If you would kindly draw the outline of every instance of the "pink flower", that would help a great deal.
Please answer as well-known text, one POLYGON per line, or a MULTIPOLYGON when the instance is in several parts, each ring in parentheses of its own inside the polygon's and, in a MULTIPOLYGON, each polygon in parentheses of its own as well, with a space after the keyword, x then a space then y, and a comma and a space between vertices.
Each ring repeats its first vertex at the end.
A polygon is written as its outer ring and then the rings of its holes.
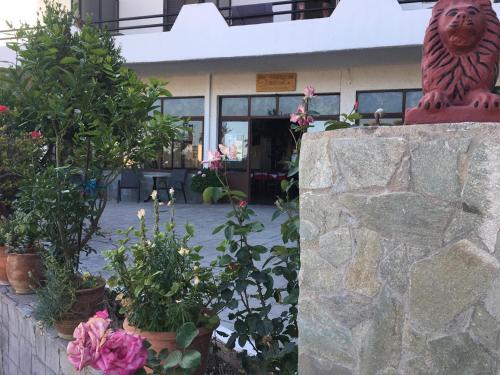
POLYGON ((241 201, 239 204, 240 209, 241 208, 243 208, 247 207, 248 203, 245 201, 241 201))
POLYGON ((208 159, 204 161, 203 160, 203 164, 208 164, 209 169, 212 170, 217 170, 222 168, 222 157, 223 155, 218 151, 210 151, 209 149, 208 154, 208 159))
POLYGON ((302 127, 307 127, 314 123, 314 119, 312 116, 308 115, 305 109, 304 105, 299 105, 295 113, 291 115, 290 120, 292 123, 296 123, 298 125, 302 127))
POLYGON ((220 144, 219 147, 220 152, 230 160, 234 160, 237 159, 237 149, 235 145, 233 145, 228 147, 222 144, 220 144))
POLYGON ((103 371, 105 375, 133 375, 146 364, 148 357, 148 353, 145 347, 143 338, 137 335, 128 333, 122 329, 111 334, 105 342, 100 351, 100 356, 96 362, 96 369, 103 371))
POLYGON ((100 355, 101 346, 105 343, 110 332, 109 328, 111 321, 110 319, 104 319, 98 316, 91 318, 85 323, 81 323, 75 330, 73 335, 76 339, 67 345, 67 353, 69 362, 73 365, 75 369, 79 371, 88 366, 91 366, 95 368, 95 364, 100 355))
POLYGON ((30 133, 32 139, 38 139, 42 137, 42 133, 40 131, 36 131, 36 130, 30 133))
POLYGON ((353 111, 357 111, 359 108, 359 101, 356 101, 353 108, 353 111))
POLYGON ((314 97, 315 95, 315 88, 309 85, 304 89, 304 95, 306 99, 309 99, 314 97))
POLYGON ((8 111, 9 109, 9 107, 4 105, 0 105, 0 113, 3 113, 8 111))
POLYGON ((95 317, 96 317, 103 319, 107 319, 109 318, 109 314, 107 310, 101 310, 103 311, 99 311, 95 313, 95 317))

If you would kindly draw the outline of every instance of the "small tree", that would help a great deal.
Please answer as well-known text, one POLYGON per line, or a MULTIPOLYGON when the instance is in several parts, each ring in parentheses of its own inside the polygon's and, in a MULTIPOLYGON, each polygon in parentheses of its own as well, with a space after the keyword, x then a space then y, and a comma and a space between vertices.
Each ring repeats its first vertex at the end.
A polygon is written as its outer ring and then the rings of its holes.
MULTIPOLYGON (((33 27, 22 27, 17 34, 18 41, 8 46, 18 54, 18 64, 10 68, 3 77, 2 93, 5 97, 5 104, 10 106, 13 119, 9 131, 20 136, 34 131, 39 135, 41 154, 37 166, 24 176, 17 208, 33 212, 40 218, 44 239, 51 244, 53 254, 60 261, 70 265, 77 273, 82 251, 90 251, 89 242, 99 229, 99 221, 107 202, 107 188, 127 162, 150 158, 154 152, 146 125, 158 96, 170 94, 156 81, 146 85, 136 74, 124 66, 124 61, 110 34, 91 25, 85 25, 79 29, 72 25, 77 23, 73 14, 52 1, 47 1, 42 20, 33 27)), ((175 123, 166 118, 171 134, 175 134, 175 123)), ((156 117, 155 124, 166 125, 156 117)))

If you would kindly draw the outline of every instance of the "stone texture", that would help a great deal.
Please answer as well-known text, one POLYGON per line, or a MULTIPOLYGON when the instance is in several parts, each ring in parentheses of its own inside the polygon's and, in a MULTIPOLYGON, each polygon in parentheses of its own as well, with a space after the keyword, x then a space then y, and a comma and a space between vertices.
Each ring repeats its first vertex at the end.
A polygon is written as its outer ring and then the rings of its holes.
POLYGON ((468 149, 470 143, 470 139, 451 139, 442 138, 426 142, 416 141, 410 142, 411 156, 411 169, 412 183, 415 192, 421 193, 427 195, 446 201, 455 201, 459 199, 461 190, 459 171, 459 166, 463 156, 468 149))
POLYGON ((354 191, 359 189, 378 188, 385 188, 391 181, 394 178, 398 179, 398 185, 407 187, 409 179, 409 169, 404 167, 402 171, 398 171, 403 164, 403 159, 408 150, 408 145, 406 140, 402 138, 390 138, 380 139, 374 138, 372 139, 333 139, 332 144, 333 162, 342 177, 343 186, 338 186, 339 190, 344 189, 348 191, 354 191))
POLYGON ((500 375, 500 263, 500 124, 476 124, 464 123, 428 126, 382 127, 362 127, 306 135, 301 146, 305 156, 300 173, 307 177, 301 186, 302 240, 299 309, 299 374, 404 375, 500 375))
POLYGON ((346 273, 345 284, 346 289, 352 292, 364 295, 370 297, 374 297, 380 291, 381 283, 378 278, 377 271, 378 262, 382 252, 380 240, 380 236, 375 232, 366 230, 364 231, 357 231, 356 240, 358 248, 357 252, 348 268, 346 273))
POLYGON ((498 322, 481 306, 477 306, 474 312, 470 326, 470 332, 473 338, 482 345, 487 348, 493 353, 498 351, 499 347, 499 342, 498 342, 500 330, 500 326, 498 322))
POLYGON ((300 305, 301 314, 299 323, 301 332, 299 336, 299 345, 302 349, 301 353, 306 354, 314 358, 318 358, 325 359, 342 366, 351 367, 354 361, 352 341, 352 335, 348 327, 335 320, 335 316, 331 311, 325 310, 323 305, 319 302, 315 301, 308 301, 310 302, 300 305))
POLYGON ((352 240, 349 228, 341 228, 329 232, 321 236, 319 240, 319 255, 331 264, 337 267, 346 262, 351 257, 352 249, 352 240))
POLYGON ((478 301, 492 283, 499 268, 498 261, 492 256, 476 247, 470 242, 465 240, 459 242, 435 255, 419 262, 412 268, 410 280, 411 285, 409 294, 410 316, 415 325, 427 331, 434 331, 441 330, 460 313, 478 301))
POLYGON ((359 374, 364 375, 370 375, 379 373, 384 374, 389 374, 398 367, 401 355, 402 331, 402 326, 404 317, 403 310, 403 306, 395 299, 390 296, 386 289, 382 294, 366 341, 362 349, 360 359, 360 369, 359 374))
POLYGON ((445 337, 435 340, 429 342, 431 356, 433 364, 433 369, 432 374, 441 375, 477 375, 492 375, 496 374, 496 364, 492 357, 479 346, 472 339, 468 334, 463 333, 452 336, 445 337))
POLYGON ((339 199, 346 209, 365 226, 370 229, 378 232, 385 238, 397 238, 404 242, 420 246, 434 246, 441 243, 443 234, 450 219, 455 210, 448 204, 430 199, 411 192, 398 192, 394 193, 385 193, 376 195, 344 194, 339 199))
POLYGON ((330 140, 325 138, 326 139, 318 139, 315 147, 311 147, 302 150, 300 161, 300 171, 301 169, 299 184, 301 189, 322 189, 330 187, 333 185, 334 171, 329 155, 324 153, 329 147, 330 140), (323 173, 315 173, 321 169, 323 173))

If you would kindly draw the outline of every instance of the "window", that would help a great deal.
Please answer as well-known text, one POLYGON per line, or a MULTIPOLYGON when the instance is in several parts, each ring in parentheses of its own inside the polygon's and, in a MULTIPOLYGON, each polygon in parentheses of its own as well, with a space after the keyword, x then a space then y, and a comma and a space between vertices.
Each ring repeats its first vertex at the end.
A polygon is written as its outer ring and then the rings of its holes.
POLYGON ((102 21, 115 20, 119 18, 118 6, 119 8, 118 0, 81 0, 78 2, 79 12, 84 20, 89 16, 91 17, 93 22, 97 22, 99 27, 105 27, 110 30, 116 30, 118 26, 118 22, 110 22, 102 23, 102 21))
POLYGON ((158 109, 163 113, 178 117, 186 120, 185 126, 189 127, 191 131, 186 131, 180 139, 176 139, 170 146, 164 149, 163 158, 163 166, 168 169, 175 168, 197 169, 201 167, 201 163, 203 159, 203 139, 204 117, 204 97, 195 97, 175 98, 162 98, 158 104, 158 109))
POLYGON ((374 124, 374 113, 380 108, 384 110, 384 114, 381 121, 384 124, 395 125, 399 125, 403 124, 406 110, 417 106, 419 101, 422 96, 422 90, 418 89, 412 89, 408 90, 394 90, 357 92, 357 100, 359 104, 359 113, 364 117, 358 122, 363 125, 374 124))

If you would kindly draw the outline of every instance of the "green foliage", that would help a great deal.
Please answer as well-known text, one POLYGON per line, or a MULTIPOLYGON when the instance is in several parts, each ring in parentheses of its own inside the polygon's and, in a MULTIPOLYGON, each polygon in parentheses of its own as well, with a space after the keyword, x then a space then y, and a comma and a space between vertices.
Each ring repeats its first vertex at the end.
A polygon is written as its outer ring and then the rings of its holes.
POLYGON ((39 229, 39 222, 37 218, 33 213, 18 210, 9 218, 6 231, 6 241, 8 245, 7 249, 9 253, 18 253, 16 254, 32 253, 38 251, 42 248, 41 244, 39 240, 41 236, 39 229))
POLYGON ((65 318, 81 317, 81 312, 74 309, 74 305, 77 299, 77 291, 87 289, 94 288, 103 283, 103 279, 99 277, 95 277, 87 273, 75 275, 71 264, 65 264, 50 254, 44 254, 44 261, 45 269, 44 274, 45 278, 44 282, 36 291, 38 299, 34 311, 35 317, 40 324, 45 327, 51 326, 55 323, 65 318))
POLYGON ((197 172, 197 173, 192 179, 191 188, 193 192, 200 193, 202 194, 208 187, 222 187, 222 183, 217 176, 216 172, 211 170, 207 168, 204 168, 197 172))
POLYGON ((35 307, 34 315, 37 320, 43 327, 51 326, 65 317, 70 312, 71 308, 76 300, 76 295, 77 287, 71 265, 64 265, 57 261, 54 257, 47 255, 44 260, 45 268, 45 281, 44 285, 36 290, 38 301, 35 307))
POLYGON ((214 328, 218 325, 218 318, 206 310, 216 295, 217 290, 211 270, 201 266, 200 246, 189 246, 189 240, 195 235, 192 225, 186 224, 184 237, 176 233, 173 217, 165 227, 165 231, 159 230, 159 203, 156 196, 154 200, 155 214, 155 228, 152 239, 148 241, 144 213, 139 210, 140 229, 136 231, 132 228, 121 232, 125 236, 117 249, 107 252, 106 256, 109 261, 108 269, 115 273, 109 281, 110 286, 118 289, 123 307, 123 311, 132 325, 143 330, 156 332, 175 331, 186 323, 193 322, 197 328, 203 326, 214 328), (129 244, 131 233, 139 240, 134 244, 129 244))
MULTIPOLYGON (((201 353, 195 350, 188 349, 200 332, 192 322, 189 322, 182 325, 176 332, 176 340, 180 350, 169 351, 165 349, 158 353, 151 349, 149 349, 149 359, 146 365, 153 371, 153 375, 188 375, 193 373, 201 364, 201 353)), ((137 374, 145 374, 147 373, 143 370, 137 374)))
POLYGON ((22 176, 19 209, 32 212, 42 225, 43 240, 50 243, 56 260, 73 265, 74 273, 78 271, 81 252, 89 252, 89 241, 99 231, 99 221, 107 202, 107 187, 125 164, 150 157, 155 146, 150 144, 155 140, 152 130, 161 126, 164 141, 174 132, 172 120, 166 124, 157 114, 152 121, 150 115, 158 96, 169 94, 157 80, 148 85, 141 81, 134 72, 124 66, 124 59, 110 34, 87 23, 79 31, 72 32, 71 26, 78 23, 73 14, 52 1, 48 1, 41 21, 33 27, 23 27, 16 33, 19 41, 8 45, 18 55, 18 64, 0 75, 2 81, 1 100, 11 108, 5 133, 19 139, 34 131, 41 132, 37 144, 42 153, 29 171, 22 176))
POLYGON ((350 114, 342 113, 339 120, 332 120, 328 121, 325 125, 325 130, 328 131, 345 128, 349 128, 355 125, 358 120, 362 119, 362 115, 357 112, 357 105, 355 105, 350 114))
POLYGON ((4 246, 7 242, 8 234, 10 229, 9 228, 9 222, 5 217, 1 216, 0 217, 0 246, 4 246))

